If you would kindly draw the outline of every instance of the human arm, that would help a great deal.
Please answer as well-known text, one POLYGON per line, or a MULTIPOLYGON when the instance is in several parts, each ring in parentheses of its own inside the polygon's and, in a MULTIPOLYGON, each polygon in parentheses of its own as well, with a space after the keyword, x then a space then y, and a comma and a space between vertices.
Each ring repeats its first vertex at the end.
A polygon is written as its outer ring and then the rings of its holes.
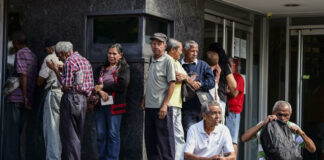
POLYGON ((297 126, 289 126, 290 130, 294 133, 300 135, 302 137, 305 147, 309 152, 314 153, 316 151, 316 147, 313 141, 308 137, 304 131, 302 131, 302 129, 297 126))
POLYGON ((254 137, 255 137, 258 131, 266 124, 270 121, 275 120, 277 119, 276 115, 269 115, 265 120, 253 127, 249 129, 243 134, 241 138, 242 142, 246 142, 250 140, 254 137))
POLYGON ((235 98, 236 97, 241 93, 244 93, 244 80, 242 76, 238 75, 236 75, 235 79, 237 86, 233 91, 234 92, 228 92, 228 95, 235 98))
POLYGON ((38 76, 37 81, 37 86, 42 86, 44 83, 46 79, 40 76, 38 76))
POLYGON ((31 108, 27 94, 27 80, 28 74, 26 73, 21 73, 20 76, 20 83, 23 94, 24 100, 24 105, 25 109, 30 110, 31 110, 31 108))
POLYGON ((205 65, 203 69, 203 73, 205 73, 201 76, 203 76, 203 81, 199 83, 201 83, 201 86, 202 90, 207 91, 208 91, 214 87, 215 87, 215 78, 213 73, 210 67, 207 63, 204 63, 205 65))
POLYGON ((237 85, 236 81, 232 73, 227 75, 226 74, 226 78, 228 89, 228 94, 232 95, 236 95, 235 98, 238 94, 239 92, 237 89, 236 91, 237 85))
POLYGON ((62 85, 62 90, 65 91, 63 90, 68 90, 68 87, 65 85, 64 84, 62 81, 62 78, 57 64, 52 60, 48 61, 46 61, 47 66, 54 71, 55 74, 59 83, 62 85))
POLYGON ((169 86, 167 90, 167 93, 160 108, 160 110, 158 114, 160 119, 164 119, 167 113, 167 110, 168 104, 172 96, 175 86, 175 81, 170 81, 169 84, 169 86))

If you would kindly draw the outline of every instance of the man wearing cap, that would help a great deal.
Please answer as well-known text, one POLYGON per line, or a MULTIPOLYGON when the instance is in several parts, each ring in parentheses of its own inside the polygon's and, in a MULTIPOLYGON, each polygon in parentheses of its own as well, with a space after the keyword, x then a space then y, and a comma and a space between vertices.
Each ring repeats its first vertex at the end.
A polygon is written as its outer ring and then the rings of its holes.
POLYGON ((48 54, 45 58, 42 64, 37 81, 37 85, 42 86, 45 82, 45 88, 44 86, 45 93, 41 103, 43 110, 43 132, 46 151, 46 160, 56 160, 61 158, 61 145, 59 132, 60 108, 60 103, 63 93, 61 90, 61 86, 58 82, 54 71, 49 68, 46 63, 47 62, 53 61, 57 64, 62 67, 63 63, 59 60, 55 53, 55 46, 56 42, 52 40, 45 40, 45 49, 48 54))
POLYGON ((167 38, 165 34, 161 33, 155 33, 151 38, 151 47, 154 54, 150 61, 150 64, 148 74, 148 78, 146 84, 146 94, 143 98, 141 106, 143 110, 145 107, 145 141, 148 160, 153 160, 160 159, 167 160, 174 160, 175 156, 175 144, 174 140, 173 119, 173 112, 172 107, 168 107, 169 102, 173 93, 175 86, 176 77, 172 57, 165 53, 166 46, 166 42, 167 38))

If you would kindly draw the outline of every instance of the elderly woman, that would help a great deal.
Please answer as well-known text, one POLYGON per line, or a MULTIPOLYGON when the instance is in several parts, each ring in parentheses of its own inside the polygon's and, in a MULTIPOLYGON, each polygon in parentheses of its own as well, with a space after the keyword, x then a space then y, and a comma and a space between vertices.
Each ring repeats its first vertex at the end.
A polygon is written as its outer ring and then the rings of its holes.
POLYGON ((95 87, 95 92, 99 93, 101 98, 99 108, 95 111, 96 115, 96 122, 100 160, 107 160, 118 159, 119 155, 120 147, 120 127, 122 116, 122 114, 126 112, 126 100, 127 88, 129 83, 130 73, 129 67, 123 55, 122 46, 119 44, 113 44, 108 48, 107 59, 106 63, 98 69, 97 75, 98 79, 98 83, 95 87))

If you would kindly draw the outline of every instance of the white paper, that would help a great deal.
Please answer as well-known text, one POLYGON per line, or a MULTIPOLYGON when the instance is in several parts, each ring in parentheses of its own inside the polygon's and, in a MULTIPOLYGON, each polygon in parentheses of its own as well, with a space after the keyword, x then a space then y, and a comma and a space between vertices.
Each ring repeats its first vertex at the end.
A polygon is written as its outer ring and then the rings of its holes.
POLYGON ((109 96, 109 100, 107 101, 103 101, 102 97, 101 99, 100 97, 101 103, 102 106, 106 105, 110 105, 114 104, 113 101, 113 97, 111 96, 109 96))
POLYGON ((235 37, 234 41, 235 45, 234 52, 234 57, 239 57, 240 47, 240 38, 235 37))
POLYGON ((246 40, 242 39, 240 41, 240 58, 246 59, 246 48, 247 50, 246 45, 247 45, 246 42, 247 44, 246 40))
POLYGON ((244 81, 245 86, 244 84, 244 94, 246 94, 246 75, 242 74, 241 75, 244 81))

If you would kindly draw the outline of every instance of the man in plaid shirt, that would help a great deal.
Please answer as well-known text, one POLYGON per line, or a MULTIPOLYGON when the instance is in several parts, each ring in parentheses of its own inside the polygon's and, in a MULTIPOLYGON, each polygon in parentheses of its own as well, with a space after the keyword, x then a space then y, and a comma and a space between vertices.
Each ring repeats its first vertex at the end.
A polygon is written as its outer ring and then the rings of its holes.
POLYGON ((56 63, 52 61, 47 63, 48 67, 52 69, 55 73, 58 79, 62 86, 63 94, 60 105, 60 134, 62 146, 62 160, 81 160, 81 142, 86 112, 87 98, 91 93, 94 86, 93 81, 93 74, 91 65, 87 59, 81 56, 78 52, 74 52, 72 43, 63 41, 56 44, 56 53, 60 60, 64 63, 61 76, 59 69, 56 63))

